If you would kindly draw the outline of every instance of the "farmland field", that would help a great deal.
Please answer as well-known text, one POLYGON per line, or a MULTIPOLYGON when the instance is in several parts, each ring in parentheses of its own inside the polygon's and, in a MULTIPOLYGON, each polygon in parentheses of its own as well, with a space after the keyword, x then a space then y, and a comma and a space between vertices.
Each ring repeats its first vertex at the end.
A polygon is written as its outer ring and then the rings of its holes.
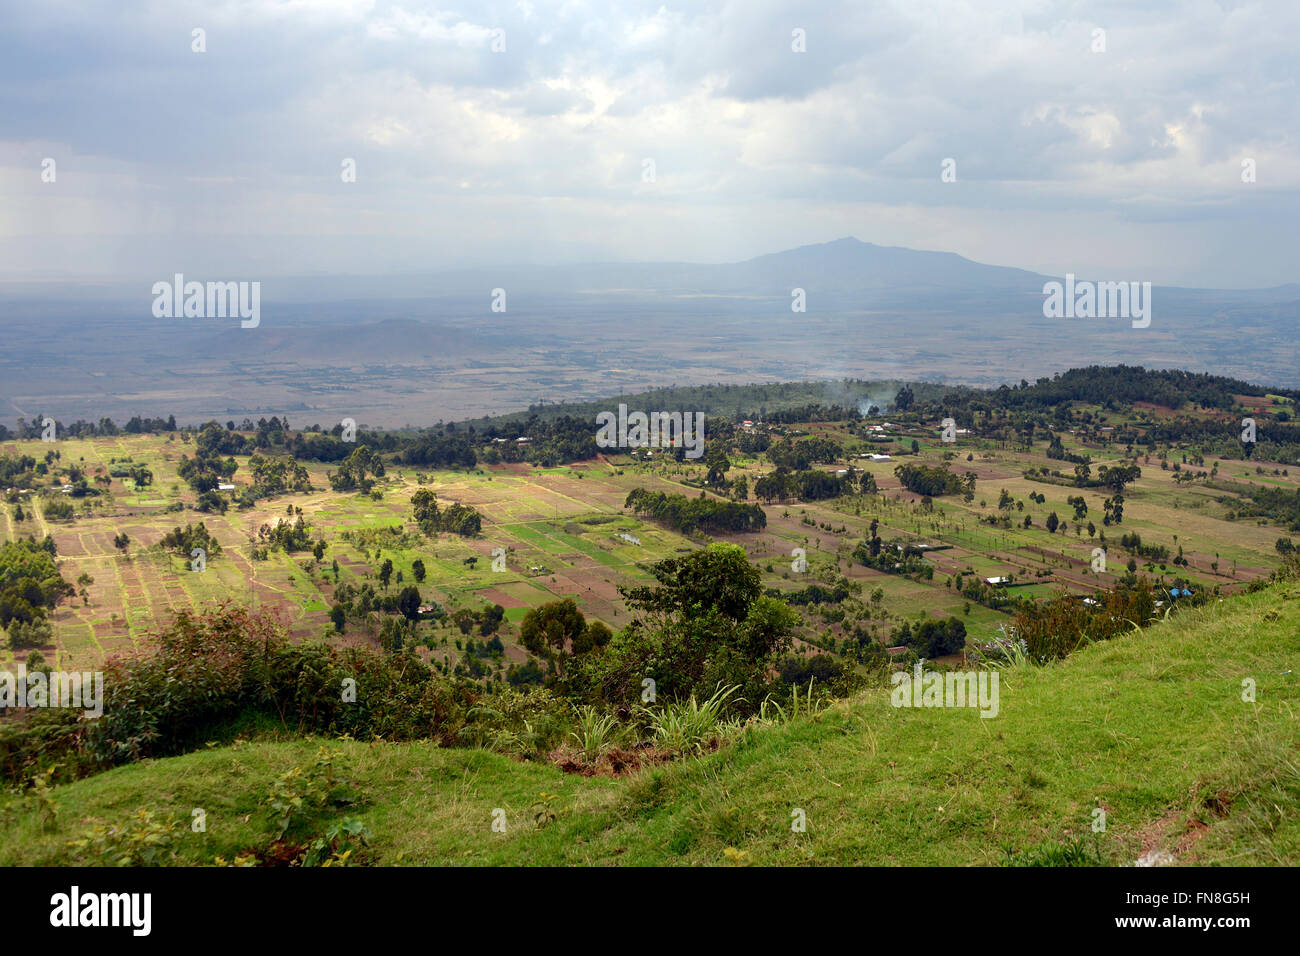
MULTIPOLYGON (((517 638, 518 623, 529 608, 571 597, 586 616, 620 629, 632 619, 618 588, 651 582, 650 564, 698 548, 707 537, 679 533, 623 509, 627 494, 637 487, 696 497, 705 495, 703 462, 613 454, 552 468, 520 462, 452 469, 392 464, 370 494, 331 491, 328 474, 335 466, 305 461, 312 491, 281 494, 224 513, 195 511, 197 495, 176 472, 182 456, 193 452, 192 432, 5 442, 0 455, 46 458, 96 477, 100 494, 73 499, 74 517, 55 520, 44 514, 57 489, 9 495, 0 529, 6 539, 52 536, 64 579, 94 579, 53 611, 54 642, 44 653, 60 669, 91 667, 113 655, 145 650, 150 634, 169 624, 177 611, 234 602, 276 610, 294 640, 322 639, 343 644, 377 642, 378 617, 351 623, 340 634, 330 620, 338 588, 376 581, 381 562, 392 561, 394 578, 383 590, 415 583, 415 561, 424 563, 420 600, 441 606, 449 616, 420 623, 419 654, 454 666, 462 643, 449 614, 499 605, 505 610, 495 671, 528 658, 517 638), (420 489, 432 490, 440 503, 469 505, 483 516, 479 534, 421 533, 413 520, 411 498, 420 489), (257 529, 300 513, 313 538, 324 542, 323 555, 258 548, 257 529), (159 544, 171 529, 201 521, 221 548, 197 571, 183 553, 159 544), (154 478, 147 488, 108 473, 126 465, 147 467, 154 478), (122 550, 113 543, 119 533, 130 539, 122 550)), ((1127 532, 1186 559, 1180 568, 1142 559, 1136 563, 1153 581, 1172 571, 1192 590, 1230 594, 1278 566, 1273 544, 1285 529, 1258 519, 1237 519, 1221 488, 1179 479, 1178 449, 1138 458, 1142 476, 1126 489, 1122 525, 1100 527, 1108 491, 1034 479, 1030 475, 1054 465, 1043 441, 1023 445, 964 436, 951 444, 937 440, 937 423, 894 425, 888 436, 889 461, 865 460, 858 422, 804 424, 788 430, 834 440, 844 449, 844 462, 817 466, 831 472, 852 465, 874 478, 876 493, 847 494, 822 501, 765 501, 766 527, 759 532, 713 535, 743 547, 769 587, 787 593, 814 581, 846 580, 872 600, 868 631, 884 645, 902 621, 957 615, 974 641, 991 639, 1009 615, 963 596, 954 578, 1014 578, 1017 597, 1049 598, 1060 593, 1087 594, 1115 583, 1129 559, 1114 540, 1127 532), (854 548, 867 539, 874 519, 881 537, 925 546, 929 576, 884 573, 853 559, 854 548), (946 467, 976 476, 972 500, 948 495, 929 501, 903 487, 894 470, 902 462, 946 467), (1094 569, 1099 534, 1110 537, 1105 571, 1094 569), (1085 500, 1088 517, 1077 519, 1067 497, 1085 500), (1011 520, 993 524, 1007 495, 1011 520), (1054 534, 1045 526, 1052 513, 1064 523, 1054 534), (796 548, 806 555, 807 570, 799 570, 796 548)), ((1231 480, 1296 491, 1300 475, 1273 463, 1210 457, 1199 467, 1231 480)), ((805 608, 799 648, 831 650, 848 633, 851 621, 805 608)), ((1065 433, 1064 450, 1089 456, 1095 468, 1124 461, 1129 452, 1104 441, 1083 441, 1065 433)), ((726 479, 753 482, 774 468, 762 453, 734 457, 726 479)), ((232 499, 249 480, 249 455, 239 455, 232 499)), ((0 666, 12 662, 16 652, 2 648, 0 666)))

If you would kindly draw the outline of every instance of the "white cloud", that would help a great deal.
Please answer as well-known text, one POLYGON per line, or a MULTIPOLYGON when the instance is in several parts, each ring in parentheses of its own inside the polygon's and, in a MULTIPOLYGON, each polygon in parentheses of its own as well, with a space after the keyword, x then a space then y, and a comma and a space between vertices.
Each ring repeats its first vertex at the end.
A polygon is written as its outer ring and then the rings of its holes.
POLYGON ((729 0, 673 5, 656 0, 474 3, 446 9, 417 0, 244 0, 101 10, 42 5, 16 9, 0 43, 1 236, 118 230, 120 242, 101 257, 117 262, 137 231, 168 223, 177 247, 201 248, 221 216, 271 239, 290 210, 295 227, 362 236, 397 253, 409 236, 464 236, 463 249, 484 248, 512 222, 558 249, 598 238, 613 257, 730 259, 848 233, 886 244, 920 243, 981 259, 1036 268, 1081 256, 1140 256, 1167 282, 1186 277, 1188 259, 1213 259, 1220 283, 1270 270, 1278 282, 1297 278, 1277 235, 1294 234, 1300 170, 1294 52, 1300 9, 1247 0, 1228 7, 1206 0, 1149 6, 1103 3, 1084 11, 1071 0, 792 5, 763 0, 729 0), (33 154, 76 158, 50 190, 33 173, 33 154), (358 183, 341 193, 337 166, 344 155, 358 159, 358 183), (194 23, 209 24, 209 53, 190 54, 187 39, 194 23), (958 183, 938 183, 943 158, 957 160, 958 183), (1240 160, 1257 160, 1258 183, 1240 183, 1240 160), (790 51, 792 26, 807 30, 808 53, 790 51), (641 160, 655 158, 656 183, 641 183, 641 160), (491 31, 506 30, 508 51, 491 53, 491 31), (1095 26, 1106 29, 1106 53, 1089 50, 1095 26), (1218 250, 1230 238, 1227 254, 1187 256, 1188 245, 1218 250), (1177 222, 1179 243, 1165 242, 1169 222, 1177 222))

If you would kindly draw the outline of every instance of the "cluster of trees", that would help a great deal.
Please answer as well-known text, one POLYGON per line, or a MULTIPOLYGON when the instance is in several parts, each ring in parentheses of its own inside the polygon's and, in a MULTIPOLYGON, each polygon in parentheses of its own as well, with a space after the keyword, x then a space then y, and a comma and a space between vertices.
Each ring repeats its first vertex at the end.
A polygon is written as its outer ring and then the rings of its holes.
POLYGON ((908 647, 921 657, 929 659, 956 653, 965 646, 966 630, 964 623, 956 617, 948 617, 941 619, 927 619, 914 624, 905 621, 893 637, 897 645, 908 647))
POLYGON ((494 603, 476 609, 460 608, 451 615, 451 620, 459 629, 464 636, 476 631, 480 637, 488 637, 496 633, 502 625, 505 612, 503 606, 494 603))
POLYGON ((27 488, 31 486, 37 474, 35 470, 37 465, 36 459, 29 455, 13 455, 5 454, 0 456, 0 485, 7 487, 27 488))
POLYGON ((165 431, 173 432, 177 430, 175 415, 169 415, 165 420, 160 417, 156 418, 148 418, 137 415, 130 418, 122 430, 129 434, 155 433, 165 431))
POLYGON ((515 430, 513 426, 489 427, 482 435, 487 438, 504 438, 504 442, 491 441, 485 453, 485 459, 492 463, 493 451, 500 455, 501 460, 509 462, 526 461, 545 467, 552 467, 564 463, 595 458, 599 450, 595 441, 595 427, 591 418, 581 418, 568 415, 547 419, 532 415, 515 430), (530 440, 521 445, 515 440, 520 436, 530 440))
POLYGON ((202 548, 209 559, 221 553, 220 544, 201 521, 196 525, 187 524, 185 528, 176 527, 161 538, 160 545, 165 549, 170 550, 187 559, 191 558, 194 549, 202 548))
MULTIPOLYGON (((345 442, 341 440, 342 426, 336 426, 333 434, 315 432, 297 433, 285 441, 284 448, 295 460, 311 460, 329 463, 339 462, 347 458, 358 445, 353 442, 345 442)), ((374 434, 358 431, 357 440, 372 448, 381 447, 374 434)))
POLYGON ((57 553, 52 537, 47 536, 39 543, 32 537, 6 542, 0 546, 0 626, 7 630, 11 647, 15 649, 39 646, 49 643, 53 633, 46 616, 62 598, 75 594, 75 588, 61 577, 55 560, 57 553))
POLYGON ((142 464, 137 464, 126 461, 119 463, 110 463, 109 476, 125 480, 129 479, 138 487, 147 487, 153 483, 154 477, 152 471, 142 464))
POLYGON ((49 498, 43 506, 43 514, 46 519, 55 521, 70 520, 74 517, 74 508, 70 501, 59 498, 49 498))
POLYGON ((810 437, 794 441, 782 441, 771 445, 767 450, 768 459, 776 465, 795 471, 805 471, 814 463, 833 463, 843 457, 844 451, 840 445, 831 439, 820 437, 810 437))
POLYGON ((813 683, 822 688, 830 687, 845 677, 846 669, 844 665, 826 654, 788 655, 781 664, 778 671, 782 683, 789 687, 803 687, 813 683))
POLYGON ((1159 442, 1171 445, 1177 443, 1192 443, 1206 452, 1226 458, 1245 459, 1258 459, 1300 464, 1300 425, 1292 421, 1293 410, 1277 409, 1271 419, 1251 414, 1256 420, 1256 442, 1244 444, 1240 439, 1240 428, 1236 420, 1228 422, 1183 417, 1158 421, 1149 426, 1145 441, 1152 446, 1159 442))
POLYGON ((768 502, 793 498, 808 501, 832 498, 852 492, 856 487, 864 489, 868 493, 874 493, 876 489, 873 475, 852 470, 849 476, 840 476, 822 470, 808 470, 793 472, 781 465, 772 473, 756 479, 753 488, 755 496, 768 502))
POLYGON ((248 467, 253 480, 252 493, 255 498, 265 498, 288 492, 307 493, 313 490, 306 467, 291 458, 270 457, 255 453, 250 458, 248 467))
POLYGON ((279 518, 274 525, 265 522, 258 530, 257 538, 262 545, 279 549, 291 553, 299 551, 313 550, 318 560, 324 555, 324 541, 312 542, 311 530, 300 509, 296 509, 296 520, 292 522, 279 518))
MULTIPOLYGON (((191 486, 199 495, 195 510, 206 512, 212 511, 223 513, 228 509, 228 502, 218 491, 219 484, 230 481, 239 466, 233 457, 221 458, 220 441, 202 442, 202 433, 194 457, 181 456, 177 469, 177 474, 191 486)), ((225 435, 217 428, 218 433, 225 435)))
POLYGON ((1142 367, 1120 365, 1111 367, 1092 366, 1067 371, 1051 378, 1041 378, 1033 385, 1023 381, 1017 389, 1004 386, 992 393, 1004 407, 1029 406, 1043 408, 1074 402, 1107 406, 1116 403, 1148 402, 1176 409, 1192 403, 1206 408, 1229 409, 1236 405, 1238 395, 1258 395, 1262 392, 1258 386, 1230 378, 1175 370, 1148 370, 1142 367))
POLYGON ((1076 481, 1076 484, 1086 484, 1090 486, 1103 487, 1110 489, 1117 495, 1122 494, 1126 486, 1138 480, 1141 476, 1141 469, 1135 464, 1110 466, 1103 466, 1099 467, 1097 479, 1090 481, 1076 481))
POLYGON ((895 473, 904 487, 916 494, 933 497, 951 494, 961 494, 968 500, 973 499, 976 479, 974 472, 967 471, 964 476, 955 475, 945 466, 932 466, 907 463, 895 467, 895 473))
POLYGON ((599 620, 587 620, 571 598, 529 609, 520 623, 520 639, 525 648, 548 663, 552 673, 558 679, 563 679, 569 661, 606 646, 613 635, 609 627, 599 620))
POLYGON ((933 576, 933 566, 924 560, 922 551, 912 544, 895 539, 884 541, 875 532, 877 523, 873 520, 870 534, 867 540, 858 544, 853 553, 853 558, 861 564, 889 574, 914 575, 919 579, 930 580, 933 576))
POLYGON ((467 435, 463 434, 447 434, 427 433, 411 441, 399 455, 399 460, 407 464, 445 468, 456 467, 472 467, 477 464, 478 459, 467 435))
POLYGON ((1161 562, 1169 559, 1170 552, 1168 547, 1161 545, 1145 545, 1139 533, 1135 532, 1120 536, 1120 546, 1130 553, 1155 561, 1161 562))
POLYGON ((977 576, 973 576, 958 586, 959 593, 967 599, 992 609, 999 610, 1017 603, 1016 599, 1004 589, 989 585, 977 576))
POLYGON ((1114 496, 1106 498, 1103 502, 1103 524, 1107 526, 1122 523, 1124 499, 1121 494, 1115 494, 1114 496))
POLYGON ((1083 644, 1111 638, 1131 630, 1134 625, 1143 626, 1155 615, 1154 599, 1150 586, 1144 581, 1134 579, 1130 584, 1094 595, 1095 604, 1085 604, 1075 596, 1064 596, 1048 601, 1019 601, 1014 619, 1014 634, 1025 641, 1029 655, 1038 661, 1064 657, 1083 644))
POLYGON ((765 421, 775 424, 792 424, 808 422, 834 422, 858 419, 860 416, 857 408, 838 405, 827 405, 819 403, 811 403, 772 411, 765 421))
POLYGON ((731 440, 737 451, 743 455, 753 456, 766 452, 773 442, 771 436, 767 431, 746 430, 742 429, 735 433, 731 440))
POLYGON ((707 532, 743 532, 758 531, 766 527, 766 514, 760 506, 706 498, 691 498, 679 493, 654 492, 638 487, 628 494, 624 507, 683 533, 690 533, 697 530, 707 532))
POLYGON ((802 589, 785 593, 771 587, 766 592, 768 596, 782 599, 789 605, 829 604, 839 604, 854 594, 847 581, 841 580, 832 587, 825 587, 817 583, 813 583, 802 589))
POLYGON ((384 463, 378 454, 372 451, 368 445, 360 445, 354 449, 340 465, 338 472, 328 472, 327 477, 333 490, 342 492, 355 491, 368 494, 372 491, 376 478, 382 477, 386 474, 384 463))
POLYGON ((242 455, 251 453, 257 446, 256 442, 246 438, 242 434, 222 427, 218 422, 210 421, 199 427, 194 439, 196 448, 204 454, 223 455, 242 455))
POLYGON ((1243 517, 1261 517, 1285 526, 1292 532, 1300 532, 1300 490, 1259 484, 1246 484, 1231 482, 1227 488, 1240 497, 1222 496, 1216 499, 1234 510, 1229 514, 1243 517))
POLYGON ((1063 460, 1075 464, 1087 464, 1091 461, 1089 456, 1070 453, 1065 450, 1061 438, 1058 434, 1052 433, 1046 452, 1046 457, 1053 460, 1063 460))
POLYGON ((432 536, 441 530, 469 537, 477 535, 481 532, 482 516, 478 511, 470 506, 454 503, 444 509, 439 507, 435 493, 427 489, 419 489, 413 495, 411 501, 415 521, 426 535, 432 536))
MULTIPOLYGON (((56 436, 79 438, 116 435, 124 431, 133 434, 178 430, 174 417, 150 419, 135 416, 123 427, 119 428, 111 418, 105 417, 93 423, 82 420, 66 425, 55 419, 56 436)), ((16 430, 12 431, 0 423, 0 442, 15 439, 41 439, 44 429, 43 421, 47 416, 38 413, 31 422, 19 417, 16 430)))
MULTIPOLYGON (((405 585, 394 593, 387 591, 387 577, 383 581, 384 593, 377 592, 371 582, 364 582, 359 585, 345 583, 338 586, 334 593, 335 602, 331 609, 330 615, 336 631, 342 634, 349 619, 363 621, 372 613, 398 615, 406 621, 412 623, 422 618, 419 609, 423 604, 418 588, 413 585, 405 585)), ((435 603, 425 616, 434 620, 445 616, 445 610, 435 603)))

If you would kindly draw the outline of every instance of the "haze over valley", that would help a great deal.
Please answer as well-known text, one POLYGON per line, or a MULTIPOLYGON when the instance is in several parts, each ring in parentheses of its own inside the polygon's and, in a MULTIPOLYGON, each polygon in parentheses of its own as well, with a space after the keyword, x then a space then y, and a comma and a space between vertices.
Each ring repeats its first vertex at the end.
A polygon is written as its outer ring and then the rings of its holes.
POLYGON ((847 237, 728 265, 644 263, 509 267, 396 276, 263 279, 260 326, 244 330, 235 318, 154 318, 148 282, 9 288, 0 298, 7 325, 24 347, 0 354, 0 421, 47 414, 65 421, 175 414, 181 423, 287 415, 295 425, 331 424, 346 416, 377 427, 399 427, 516 411, 533 403, 577 401, 672 385, 859 378, 996 386, 1094 363, 1185 368, 1280 385, 1300 385, 1296 329, 1300 324, 1300 285, 1256 290, 1212 290, 1154 287, 1151 326, 1137 330, 1123 318, 1045 319, 1043 284, 1058 277, 975 263, 956 255, 882 247, 847 237), (492 289, 506 290, 505 312, 492 312, 492 289), (804 289, 806 312, 791 311, 794 289, 804 289))

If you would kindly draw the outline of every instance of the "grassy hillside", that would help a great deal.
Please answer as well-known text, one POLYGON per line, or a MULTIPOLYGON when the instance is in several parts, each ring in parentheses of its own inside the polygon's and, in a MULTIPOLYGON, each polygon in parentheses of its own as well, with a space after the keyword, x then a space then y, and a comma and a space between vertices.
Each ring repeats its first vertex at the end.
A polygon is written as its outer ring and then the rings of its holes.
MULTIPOLYGON (((175 758, 128 766, 52 790, 55 824, 44 823, 40 798, 5 796, 0 804, 0 865, 88 861, 66 844, 96 825, 128 824, 141 806, 177 826, 175 842, 179 861, 201 863, 267 844, 273 834, 259 807, 274 779, 296 766, 309 768, 322 744, 339 749, 338 765, 355 786, 360 802, 345 813, 363 820, 373 835, 370 858, 381 864, 991 864, 1058 860, 1063 844, 1087 858, 1122 865, 1153 849, 1165 849, 1183 863, 1300 864, 1299 687, 1293 669, 1300 654, 1300 583, 1279 584, 1079 652, 1055 665, 1002 670, 1000 715, 983 720, 974 709, 895 709, 884 689, 868 692, 809 719, 751 728, 720 752, 619 778, 586 778, 484 751, 439 749, 428 744, 248 740, 175 758), (539 826, 532 817, 547 793, 556 818, 539 826), (192 809, 206 811, 206 833, 190 832, 192 809), (1106 833, 1090 832, 1095 807, 1106 809, 1106 833), (795 807, 806 811, 806 833, 790 831, 795 807), (1254 680, 1256 703, 1242 701, 1242 681, 1254 680), (505 810, 505 833, 491 829, 496 808, 505 810)), ((346 814, 335 810, 290 830, 289 839, 303 842, 346 814)))

